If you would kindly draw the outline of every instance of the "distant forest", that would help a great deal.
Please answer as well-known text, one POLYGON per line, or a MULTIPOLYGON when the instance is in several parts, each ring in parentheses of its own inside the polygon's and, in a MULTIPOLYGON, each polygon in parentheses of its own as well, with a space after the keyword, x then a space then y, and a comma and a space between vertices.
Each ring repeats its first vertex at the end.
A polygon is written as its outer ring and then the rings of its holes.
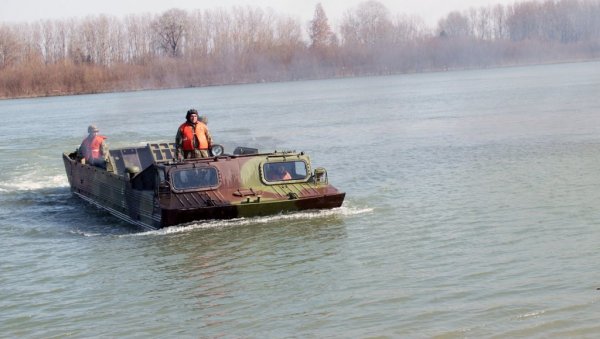
POLYGON ((169 88, 371 75, 377 75, 598 59, 600 55, 600 0, 567 0, 525 1, 512 4, 474 8, 461 12, 452 12, 441 18, 435 27, 428 27, 422 18, 403 14, 392 14, 381 2, 370 0, 346 11, 338 26, 333 29, 321 4, 316 5, 313 18, 307 23, 260 8, 249 7, 187 11, 174 8, 159 14, 132 15, 121 18, 104 15, 64 20, 42 20, 32 23, 0 24, 0 98, 9 98, 169 88))

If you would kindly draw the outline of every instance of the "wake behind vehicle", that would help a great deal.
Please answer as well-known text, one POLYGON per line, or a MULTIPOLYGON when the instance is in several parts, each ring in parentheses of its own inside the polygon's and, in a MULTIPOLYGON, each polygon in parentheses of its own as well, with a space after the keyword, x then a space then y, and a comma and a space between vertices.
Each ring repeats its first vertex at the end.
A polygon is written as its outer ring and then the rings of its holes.
POLYGON ((106 169, 86 164, 74 153, 63 153, 63 159, 71 191, 77 196, 106 210, 123 220, 147 229, 155 229, 195 221, 260 216, 300 210, 337 208, 342 205, 345 194, 329 184, 326 169, 319 167, 313 169, 309 157, 301 151, 260 153, 255 148, 237 147, 232 154, 224 154, 222 146, 213 147, 214 157, 176 161, 175 156, 175 143, 152 143, 142 147, 129 147, 110 150, 109 163, 106 169))

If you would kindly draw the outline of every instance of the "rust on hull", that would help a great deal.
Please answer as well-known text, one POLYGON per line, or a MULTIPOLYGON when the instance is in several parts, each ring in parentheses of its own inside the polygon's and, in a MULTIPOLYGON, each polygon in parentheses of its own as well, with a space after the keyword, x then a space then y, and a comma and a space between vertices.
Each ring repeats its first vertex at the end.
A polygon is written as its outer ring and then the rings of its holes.
POLYGON ((208 158, 179 161, 174 161, 174 144, 165 143, 110 150, 108 170, 82 163, 75 153, 63 154, 64 165, 72 192, 83 199, 105 209, 114 215, 130 223, 149 229, 155 229, 194 221, 261 216, 293 211, 336 208, 342 205, 345 195, 328 183, 327 172, 322 168, 313 169, 309 157, 301 152, 278 152, 268 153, 248 152, 249 148, 241 148, 232 154, 225 154, 208 158))

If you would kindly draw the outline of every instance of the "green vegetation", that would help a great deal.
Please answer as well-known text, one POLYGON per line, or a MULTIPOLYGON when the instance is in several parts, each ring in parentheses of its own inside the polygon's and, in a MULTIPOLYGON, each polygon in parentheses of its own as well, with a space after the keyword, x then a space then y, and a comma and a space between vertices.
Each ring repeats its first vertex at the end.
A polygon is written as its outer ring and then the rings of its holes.
POLYGON ((14 24, 0 24, 0 98, 4 98, 215 85, 225 84, 432 71, 439 70, 596 59, 600 52, 600 0, 527 1, 506 6, 500 5, 476 8, 463 12, 452 12, 440 20, 435 28, 429 28, 420 17, 393 14, 380 2, 370 0, 347 12, 336 29, 332 29, 321 5, 316 6, 313 19, 305 25, 294 19, 258 8, 239 7, 188 12, 180 9, 172 9, 157 15, 140 15, 117 18, 103 15, 59 21, 44 20, 32 23, 14 24))

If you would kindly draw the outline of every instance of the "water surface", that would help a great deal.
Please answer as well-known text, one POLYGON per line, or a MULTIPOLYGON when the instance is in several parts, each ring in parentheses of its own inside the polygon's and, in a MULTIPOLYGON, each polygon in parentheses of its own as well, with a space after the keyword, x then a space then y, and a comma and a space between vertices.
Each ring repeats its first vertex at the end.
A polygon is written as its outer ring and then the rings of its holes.
POLYGON ((591 337, 600 332, 599 290, 600 194, 600 62, 470 71, 74 96, 0 101, 0 326, 3 336, 48 337, 132 336, 187 337, 479 337, 484 336, 591 337), (85 136, 88 124, 96 123, 112 147, 170 141, 191 106, 208 116, 212 136, 231 150, 234 145, 256 146, 264 150, 302 150, 310 154, 315 165, 327 167, 331 183, 348 193, 341 209, 257 218, 187 224, 148 233, 133 227, 70 195, 60 153, 74 150, 85 136))

